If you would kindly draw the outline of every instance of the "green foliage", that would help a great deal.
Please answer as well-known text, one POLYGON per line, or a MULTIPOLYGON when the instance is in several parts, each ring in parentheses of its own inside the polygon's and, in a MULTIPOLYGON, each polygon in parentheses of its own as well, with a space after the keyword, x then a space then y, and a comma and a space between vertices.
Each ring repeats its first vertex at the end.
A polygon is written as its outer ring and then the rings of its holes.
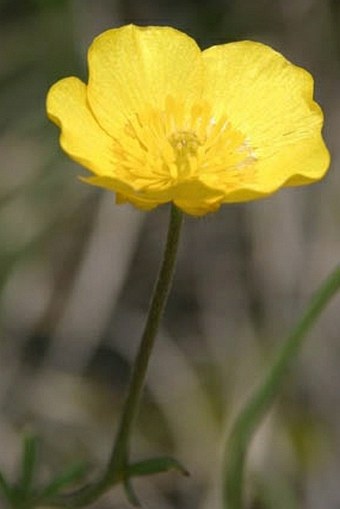
POLYGON ((254 392, 252 396, 237 417, 233 425, 227 444, 225 454, 224 483, 224 509, 243 509, 244 476, 245 462, 251 441, 263 418, 269 409, 274 399, 279 393, 290 365, 297 355, 308 333, 321 313, 340 288, 340 265, 330 275, 317 291, 312 299, 306 311, 281 347, 276 357, 270 366, 267 374, 262 383, 254 392))

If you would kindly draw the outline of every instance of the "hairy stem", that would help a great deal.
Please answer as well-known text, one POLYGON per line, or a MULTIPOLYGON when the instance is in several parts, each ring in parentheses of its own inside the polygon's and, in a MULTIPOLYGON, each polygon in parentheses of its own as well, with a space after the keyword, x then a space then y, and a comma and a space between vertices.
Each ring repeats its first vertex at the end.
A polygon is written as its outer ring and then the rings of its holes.
MULTIPOLYGON (((133 365, 130 382, 122 412, 117 434, 107 466, 104 472, 98 480, 68 495, 56 497, 49 501, 49 505, 57 507, 77 508, 84 507, 95 501, 113 486, 120 482, 124 483, 127 492, 133 500, 134 493, 129 483, 129 452, 131 436, 139 405, 145 381, 148 366, 161 318, 163 314, 173 277, 183 216, 182 212, 172 205, 165 249, 160 271, 156 282, 139 348, 133 365)), ((139 504, 136 498, 135 505, 139 504)))

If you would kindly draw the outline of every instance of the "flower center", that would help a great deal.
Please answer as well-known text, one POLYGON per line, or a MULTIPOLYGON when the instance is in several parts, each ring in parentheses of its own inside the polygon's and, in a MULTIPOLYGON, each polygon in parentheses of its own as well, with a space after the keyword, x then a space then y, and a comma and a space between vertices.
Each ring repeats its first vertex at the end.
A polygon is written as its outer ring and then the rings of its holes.
POLYGON ((178 171, 178 177, 182 177, 189 176, 191 172, 193 160, 197 155, 198 148, 203 144, 199 139, 196 133, 192 131, 178 131, 171 134, 168 140, 174 152, 174 161, 178 171))
POLYGON ((189 106, 177 102, 170 96, 165 102, 164 111, 149 107, 130 118, 122 131, 114 141, 114 157, 120 176, 134 182, 135 190, 141 191, 153 188, 167 188, 184 181, 198 179, 210 186, 235 186, 241 180, 248 178, 256 158, 253 150, 243 134, 233 127, 226 116, 220 116, 216 119, 210 106, 204 102, 189 106))

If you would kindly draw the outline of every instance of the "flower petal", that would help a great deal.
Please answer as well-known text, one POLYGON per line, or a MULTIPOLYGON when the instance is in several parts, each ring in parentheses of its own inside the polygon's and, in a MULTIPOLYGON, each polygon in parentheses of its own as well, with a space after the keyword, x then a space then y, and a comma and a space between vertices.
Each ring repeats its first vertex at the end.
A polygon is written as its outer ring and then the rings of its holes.
POLYGON ((171 202, 175 203, 180 209, 189 214, 199 216, 217 210, 221 204, 224 196, 220 190, 213 189, 198 179, 195 179, 189 182, 183 182, 163 190, 153 190, 137 191, 127 183, 110 177, 93 176, 81 179, 88 183, 116 192, 116 202, 120 204, 128 202, 143 210, 150 210, 159 205, 171 202))
POLYGON ((61 128, 60 142, 63 149, 70 157, 95 173, 100 175, 111 174, 114 172, 112 161, 112 140, 103 129, 99 126, 87 104, 86 93, 86 85, 76 77, 70 77, 60 80, 50 88, 47 98, 47 111, 49 118, 61 128))
POLYGON ((178 208, 191 215, 200 216, 217 210, 221 204, 223 199, 223 193, 219 190, 211 188, 199 179, 180 183, 174 190, 173 196, 172 200, 178 208))
MULTIPOLYGON (((266 45, 249 41, 245 41, 211 47, 203 52, 203 59, 205 67, 204 97, 211 105, 217 117, 225 115, 233 126, 245 136, 256 160, 253 166, 253 179, 240 180, 240 189, 247 188, 254 197, 273 192, 282 185, 299 185, 319 179, 323 176, 329 166, 329 155, 321 136, 323 117, 320 107, 313 101, 313 79, 308 72, 290 63, 281 55, 266 45)), ((249 199, 249 192, 243 193, 233 189, 226 201, 233 201, 233 197, 240 201, 249 199)))
POLYGON ((95 116, 104 129, 112 135, 116 135, 116 128, 124 124, 131 115, 150 106, 163 110, 168 96, 174 96, 179 102, 184 101, 189 104, 195 100, 200 94, 202 83, 201 79, 202 69, 201 52, 194 40, 185 34, 172 28, 164 27, 140 27, 129 25, 116 29, 108 30, 96 38, 90 47, 88 55, 89 71, 88 99, 95 116))

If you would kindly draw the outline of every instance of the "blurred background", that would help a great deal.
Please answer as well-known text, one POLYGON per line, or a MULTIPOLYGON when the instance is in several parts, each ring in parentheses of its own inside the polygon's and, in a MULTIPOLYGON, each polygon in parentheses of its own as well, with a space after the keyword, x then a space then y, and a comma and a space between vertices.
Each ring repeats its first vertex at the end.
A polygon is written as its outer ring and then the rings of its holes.
MULTIPOLYGON (((38 474, 43 481, 80 458, 100 469, 107 458, 161 254, 168 220, 168 207, 144 214, 127 206, 115 206, 113 194, 83 185, 76 177, 84 172, 60 151, 57 129, 46 120, 44 103, 48 87, 62 76, 77 75, 86 80, 86 50, 95 35, 106 29, 127 23, 172 25, 194 36, 202 48, 218 43, 246 39, 266 42, 315 75, 317 99, 325 111, 325 137, 332 154, 332 168, 325 181, 309 187, 285 190, 260 202, 223 207, 217 214, 200 219, 186 218, 174 285, 149 372, 147 387, 134 437, 133 458, 139 459, 155 455, 173 455, 192 472, 188 480, 172 472, 135 482, 139 494, 148 509, 219 509, 221 505, 219 482, 221 459, 226 433, 235 414, 262 376, 276 349, 300 315, 311 294, 339 261, 340 247, 339 103, 340 7, 339 0, 0 0, 0 157, 1 177, 0 200, 0 467, 10 479, 15 477, 23 431, 28 427, 39 435, 41 466, 38 474)), ((288 376, 284 390, 253 441, 248 466, 248 509, 340 509, 340 317, 338 296, 324 312, 288 376)), ((118 487, 96 504, 97 509, 129 507, 118 487)))

